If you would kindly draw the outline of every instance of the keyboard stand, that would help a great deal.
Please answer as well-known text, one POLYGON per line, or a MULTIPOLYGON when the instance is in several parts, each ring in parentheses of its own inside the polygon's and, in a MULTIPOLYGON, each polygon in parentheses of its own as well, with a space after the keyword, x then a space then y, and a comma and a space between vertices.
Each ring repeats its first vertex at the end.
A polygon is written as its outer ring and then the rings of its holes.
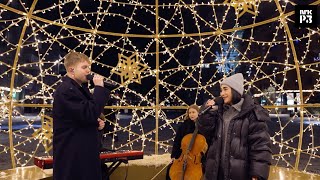
POLYGON ((121 163, 128 164, 128 160, 126 159, 118 159, 117 161, 111 162, 113 163, 109 166, 108 167, 108 171, 107 169, 108 173, 108 176, 110 176, 116 169, 117 168, 119 167, 121 163))

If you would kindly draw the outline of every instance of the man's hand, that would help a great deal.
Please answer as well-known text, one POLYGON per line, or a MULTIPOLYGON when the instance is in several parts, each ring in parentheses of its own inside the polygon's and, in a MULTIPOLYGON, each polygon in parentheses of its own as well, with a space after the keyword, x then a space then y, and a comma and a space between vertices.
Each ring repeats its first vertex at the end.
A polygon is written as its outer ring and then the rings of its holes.
POLYGON ((93 78, 93 81, 95 86, 99 86, 104 87, 103 78, 101 75, 95 74, 93 78))
POLYGON ((99 125, 98 130, 102 130, 104 128, 105 124, 105 123, 102 119, 98 118, 99 125))
POLYGON ((258 178, 256 177, 252 177, 252 180, 258 180, 258 178))

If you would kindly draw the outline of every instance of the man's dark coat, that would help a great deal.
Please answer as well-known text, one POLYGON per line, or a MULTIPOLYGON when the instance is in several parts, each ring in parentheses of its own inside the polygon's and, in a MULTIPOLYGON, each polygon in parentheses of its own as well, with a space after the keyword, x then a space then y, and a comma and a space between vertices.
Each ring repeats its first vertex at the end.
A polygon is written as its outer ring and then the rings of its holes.
POLYGON ((103 108, 109 97, 110 92, 105 87, 95 86, 93 94, 90 93, 87 87, 82 87, 69 77, 64 77, 62 83, 59 85, 54 94, 53 111, 53 127, 54 131, 53 140, 53 154, 54 158, 53 171, 54 180, 92 180, 101 180, 101 165, 99 157, 99 147, 100 143, 98 137, 98 116, 103 112, 103 108))

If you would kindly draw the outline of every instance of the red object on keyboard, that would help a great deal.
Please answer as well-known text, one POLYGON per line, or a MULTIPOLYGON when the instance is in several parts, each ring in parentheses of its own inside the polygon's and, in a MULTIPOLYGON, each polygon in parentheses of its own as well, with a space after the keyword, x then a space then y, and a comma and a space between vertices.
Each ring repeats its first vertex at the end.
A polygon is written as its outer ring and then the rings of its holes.
MULTIPOLYGON (((143 159, 143 157, 144 153, 141 151, 119 151, 111 152, 107 151, 109 152, 101 152, 100 155, 100 159, 105 161, 106 162, 111 162, 119 160, 128 160, 143 159)), ((34 157, 34 164, 39 167, 43 169, 49 169, 53 167, 53 157, 51 156, 46 156, 44 157, 34 157)))
POLYGON ((53 157, 51 156, 47 156, 43 157, 34 157, 34 164, 42 169, 49 169, 53 167, 53 157))
POLYGON ((128 160, 140 159, 144 159, 143 158, 144 153, 141 151, 116 151, 114 152, 101 152, 100 155, 100 159, 102 160, 106 160, 108 161, 114 159, 124 158, 128 160))

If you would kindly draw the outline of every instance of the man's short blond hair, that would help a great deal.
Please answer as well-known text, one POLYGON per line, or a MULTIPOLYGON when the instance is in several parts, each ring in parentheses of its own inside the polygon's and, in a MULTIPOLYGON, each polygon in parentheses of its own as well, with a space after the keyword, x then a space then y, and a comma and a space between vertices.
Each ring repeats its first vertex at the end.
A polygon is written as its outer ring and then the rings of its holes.
POLYGON ((64 65, 67 71, 68 71, 68 68, 79 63, 80 62, 86 61, 90 63, 89 57, 86 55, 82 53, 76 52, 71 52, 69 53, 65 56, 64 65))

